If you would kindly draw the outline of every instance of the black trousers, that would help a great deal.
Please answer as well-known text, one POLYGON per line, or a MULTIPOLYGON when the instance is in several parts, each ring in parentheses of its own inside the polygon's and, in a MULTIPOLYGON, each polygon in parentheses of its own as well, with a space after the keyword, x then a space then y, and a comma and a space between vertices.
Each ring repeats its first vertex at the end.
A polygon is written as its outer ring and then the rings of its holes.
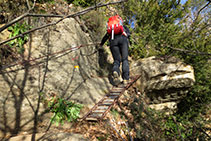
POLYGON ((129 80, 129 71, 128 54, 128 40, 126 36, 122 35, 116 35, 112 41, 110 38, 110 49, 114 60, 112 72, 117 71, 119 75, 120 73, 120 64, 122 61, 122 78, 125 80, 129 80))

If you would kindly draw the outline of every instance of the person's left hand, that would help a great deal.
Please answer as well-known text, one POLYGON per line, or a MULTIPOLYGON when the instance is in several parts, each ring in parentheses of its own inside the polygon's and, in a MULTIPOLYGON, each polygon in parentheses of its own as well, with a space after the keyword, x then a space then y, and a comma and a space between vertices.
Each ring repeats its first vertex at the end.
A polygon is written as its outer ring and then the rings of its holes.
POLYGON ((103 49, 103 45, 99 45, 98 48, 99 51, 102 51, 103 49))

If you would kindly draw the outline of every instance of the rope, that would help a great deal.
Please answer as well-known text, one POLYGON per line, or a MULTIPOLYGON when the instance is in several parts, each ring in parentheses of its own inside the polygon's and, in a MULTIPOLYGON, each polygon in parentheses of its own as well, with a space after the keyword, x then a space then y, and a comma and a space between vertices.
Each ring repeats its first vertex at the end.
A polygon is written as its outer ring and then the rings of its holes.
MULTIPOLYGON (((36 62, 38 60, 48 57, 52 56, 56 56, 56 55, 64 53, 68 51, 75 51, 83 47, 87 47, 93 45, 99 45, 99 42, 95 42, 97 43, 83 44, 78 46, 74 46, 67 49, 56 52, 49 54, 36 58, 27 60, 19 61, 18 61, 11 65, 8 65, 0 66, 0 71, 3 71, 8 68, 9 68, 19 65, 23 65, 30 64, 30 62, 36 62)), ((33 64, 32 66, 34 66, 33 64)), ((1 75, 1 72, 0 73, 1 75)))

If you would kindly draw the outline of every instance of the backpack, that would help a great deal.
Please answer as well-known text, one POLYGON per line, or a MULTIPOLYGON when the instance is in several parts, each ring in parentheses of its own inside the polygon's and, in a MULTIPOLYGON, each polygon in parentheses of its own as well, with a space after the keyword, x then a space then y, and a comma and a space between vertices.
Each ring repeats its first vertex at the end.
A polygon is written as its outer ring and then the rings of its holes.
POLYGON ((111 38, 112 40, 114 39, 114 35, 123 34, 124 30, 123 26, 123 22, 122 18, 118 15, 110 17, 107 23, 107 32, 110 36, 111 34, 111 38))

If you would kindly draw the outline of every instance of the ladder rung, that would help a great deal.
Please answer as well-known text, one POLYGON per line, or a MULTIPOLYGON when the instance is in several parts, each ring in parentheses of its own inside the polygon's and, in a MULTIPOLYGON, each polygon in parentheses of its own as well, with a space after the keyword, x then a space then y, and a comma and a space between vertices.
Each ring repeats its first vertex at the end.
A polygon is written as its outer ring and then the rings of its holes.
POLYGON ((111 95, 108 95, 110 96, 106 96, 111 99, 115 99, 119 97, 114 95, 115 96, 111 95))
POLYGON ((82 118, 90 121, 96 121, 104 117, 107 112, 105 112, 109 110, 114 103, 120 96, 120 94, 121 94, 132 85, 132 83, 136 81, 140 76, 141 75, 137 76, 133 78, 128 82, 127 86, 125 86, 122 84, 121 84, 117 87, 112 87, 114 88, 110 89, 110 93, 109 93, 101 100, 95 105, 96 106, 92 108, 92 112, 91 110, 88 115, 85 116, 87 117, 82 118))
POLYGON ((114 99, 107 99, 103 101, 103 103, 106 102, 114 102, 114 99))
POLYGON ((100 103, 103 105, 112 105, 114 103, 111 101, 106 101, 104 102, 100 103))
POLYGON ((101 105, 109 106, 113 104, 111 103, 101 103, 101 105))
POLYGON ((86 120, 91 121, 97 121, 98 119, 97 118, 87 117, 86 116, 86 120))
POLYGON ((92 113, 87 117, 93 117, 91 118, 95 117, 93 118, 98 118, 102 116, 104 114, 102 113, 92 113))
POLYGON ((113 93, 108 94, 111 95, 115 95, 116 96, 121 94, 119 93, 111 92, 113 93))
POLYGON ((112 91, 115 90, 122 90, 124 88, 118 87, 114 88, 113 87, 112 91))
POLYGON ((111 94, 112 93, 121 93, 123 91, 116 90, 112 90, 111 94))
POLYGON ((98 110, 108 109, 108 106, 100 106, 95 109, 98 110))
POLYGON ((107 108, 108 109, 102 109, 104 110, 100 109, 102 110, 95 109, 97 110, 93 110, 93 113, 101 113, 105 112, 105 110, 109 109, 107 108))

